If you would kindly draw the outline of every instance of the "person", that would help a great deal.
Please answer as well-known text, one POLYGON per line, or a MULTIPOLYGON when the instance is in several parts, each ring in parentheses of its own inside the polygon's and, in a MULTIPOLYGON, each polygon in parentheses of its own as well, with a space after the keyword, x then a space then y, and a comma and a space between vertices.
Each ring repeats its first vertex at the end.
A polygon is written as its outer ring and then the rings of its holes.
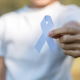
POLYGON ((60 2, 56 0, 29 0, 31 1, 31 5, 27 6, 25 6, 19 10, 8 13, 0 17, 0 46, 1 44, 0 51, 0 80, 72 80, 72 77, 70 72, 72 61, 73 63, 73 57, 75 58, 80 57, 80 9, 78 6, 74 5, 64 5, 60 4, 60 2), (47 34, 51 37, 52 37, 56 45, 56 47, 54 51, 52 53, 46 41, 45 44, 44 44, 39 54, 35 47, 42 33, 42 30, 40 24, 43 19, 46 15, 52 16, 50 17, 52 18, 54 25, 54 29, 47 34), (6 69, 5 67, 6 65, 6 69))

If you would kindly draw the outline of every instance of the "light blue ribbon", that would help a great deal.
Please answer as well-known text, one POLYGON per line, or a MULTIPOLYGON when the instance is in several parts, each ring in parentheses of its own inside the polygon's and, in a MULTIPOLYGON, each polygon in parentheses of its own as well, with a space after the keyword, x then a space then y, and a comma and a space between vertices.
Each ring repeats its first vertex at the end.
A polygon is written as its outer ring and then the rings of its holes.
POLYGON ((53 22, 50 16, 49 17, 48 15, 44 17, 41 23, 41 28, 43 33, 42 34, 35 47, 38 52, 40 53, 41 50, 45 42, 47 41, 49 47, 52 53, 56 47, 55 43, 53 39, 53 38, 48 35, 49 31, 53 30, 53 26, 54 26, 53 22))

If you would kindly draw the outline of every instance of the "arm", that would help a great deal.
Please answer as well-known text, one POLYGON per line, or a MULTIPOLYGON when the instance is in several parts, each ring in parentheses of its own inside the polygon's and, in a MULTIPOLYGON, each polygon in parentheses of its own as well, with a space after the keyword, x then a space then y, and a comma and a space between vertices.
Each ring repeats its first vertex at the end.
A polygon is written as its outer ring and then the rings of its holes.
POLYGON ((4 58, 2 57, 0 57, 0 80, 5 80, 6 68, 4 62, 4 58))
POLYGON ((4 35, 5 30, 4 32, 5 28, 5 20, 3 15, 1 18, 0 16, 0 80, 6 80, 6 69, 4 61, 5 52, 4 54, 1 47, 4 45, 2 44, 4 35))

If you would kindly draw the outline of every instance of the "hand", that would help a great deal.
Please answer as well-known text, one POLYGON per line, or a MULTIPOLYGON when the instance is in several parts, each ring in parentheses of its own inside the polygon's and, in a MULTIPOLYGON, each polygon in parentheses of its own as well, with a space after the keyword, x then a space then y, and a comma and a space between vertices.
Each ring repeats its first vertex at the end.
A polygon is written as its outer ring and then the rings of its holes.
POLYGON ((63 52, 65 55, 69 55, 75 58, 80 57, 80 24, 76 22, 71 22, 67 24, 63 27, 58 29, 56 29, 54 30, 49 33, 49 36, 53 37, 51 38, 59 39, 60 45, 63 50, 63 52))

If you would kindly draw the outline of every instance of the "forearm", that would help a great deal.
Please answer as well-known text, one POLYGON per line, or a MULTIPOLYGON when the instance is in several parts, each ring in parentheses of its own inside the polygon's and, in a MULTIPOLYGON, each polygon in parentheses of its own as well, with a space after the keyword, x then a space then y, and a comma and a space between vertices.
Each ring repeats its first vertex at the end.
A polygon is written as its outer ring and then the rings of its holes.
POLYGON ((5 77, 6 72, 6 68, 4 62, 4 58, 0 57, 0 80, 6 80, 5 77))

